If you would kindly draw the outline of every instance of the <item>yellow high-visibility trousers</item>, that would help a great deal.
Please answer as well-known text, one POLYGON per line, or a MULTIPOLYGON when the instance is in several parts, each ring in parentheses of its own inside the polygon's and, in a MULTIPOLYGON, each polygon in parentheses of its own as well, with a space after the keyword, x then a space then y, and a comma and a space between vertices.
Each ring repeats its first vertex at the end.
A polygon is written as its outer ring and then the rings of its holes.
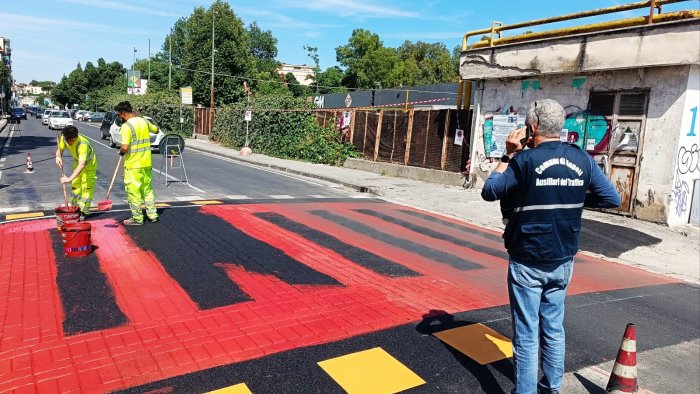
POLYGON ((79 176, 74 179, 71 184, 72 198, 70 203, 74 206, 78 206, 83 214, 85 215, 89 214, 89 209, 91 205, 94 193, 96 178, 96 168, 91 168, 85 167, 82 171, 79 176))
POLYGON ((132 215, 132 219, 136 222, 142 223, 144 218, 143 215, 142 204, 145 204, 147 217, 151 220, 156 220, 158 216, 155 204, 155 196, 152 187, 152 177, 151 166, 146 168, 124 169, 124 183, 128 201, 132 215))

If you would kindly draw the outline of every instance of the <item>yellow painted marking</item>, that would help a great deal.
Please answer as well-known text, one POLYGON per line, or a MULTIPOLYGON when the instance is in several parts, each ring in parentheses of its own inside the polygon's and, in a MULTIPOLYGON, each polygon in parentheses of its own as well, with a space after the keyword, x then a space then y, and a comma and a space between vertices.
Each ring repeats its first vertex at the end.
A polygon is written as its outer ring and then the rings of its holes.
POLYGON ((363 394, 367 393, 380 394, 395 393, 425 384, 425 381, 381 348, 377 347, 371 349, 319 362, 318 365, 327 373, 346 391, 350 394, 363 394))
POLYGON ((223 204, 223 202, 222 201, 214 200, 199 200, 195 201, 190 202, 197 205, 206 205, 219 204, 223 204))
POLYGON ((253 394, 249 389, 245 383, 240 383, 235 385, 216 390, 205 393, 206 394, 253 394))
POLYGON ((89 211, 94 211, 92 212, 99 211, 99 207, 91 207, 90 206, 89 211))
POLYGON ((482 365, 488 364, 503 359, 512 357, 513 353, 511 340, 488 327, 482 324, 474 324, 447 330, 436 333, 435 336, 452 347, 458 350, 482 365))
POLYGON ((22 219, 31 218, 42 217, 45 215, 41 212, 28 212, 30 213, 26 213, 8 214, 6 216, 6 220, 11 220, 22 219))
POLYGON ((156 207, 169 207, 172 205, 165 203, 156 203, 156 207))

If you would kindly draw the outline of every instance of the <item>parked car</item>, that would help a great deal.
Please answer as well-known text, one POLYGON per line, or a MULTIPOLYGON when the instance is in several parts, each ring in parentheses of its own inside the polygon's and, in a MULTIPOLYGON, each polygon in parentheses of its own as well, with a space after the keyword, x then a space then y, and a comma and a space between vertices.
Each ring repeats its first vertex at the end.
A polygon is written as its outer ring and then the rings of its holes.
POLYGON ((75 113, 74 118, 77 120, 83 121, 84 119, 84 117, 87 113, 89 116, 89 111, 85 110, 79 110, 75 113))
POLYGON ((73 125, 73 119, 70 118, 69 112, 65 111, 52 111, 49 120, 49 129, 53 130, 54 129, 61 129, 66 126, 73 125))
POLYGON ((37 109, 34 114, 36 119, 41 119, 44 112, 44 109, 38 108, 37 109))
POLYGON ((102 123, 100 129, 101 135, 101 139, 109 139, 111 126, 114 122, 116 118, 116 111, 112 110, 105 113, 103 117, 102 123))
MULTIPOLYGON (((111 147, 116 147, 120 145, 121 139, 121 133, 120 131, 122 124, 121 120, 117 117, 110 127, 109 134, 110 132, 109 141, 111 147)), ((155 121, 151 117, 145 116, 141 116, 145 119, 158 127, 158 133, 150 133, 150 140, 151 150, 157 152, 159 149, 159 145, 164 135, 162 131, 155 121)))
POLYGON ((14 119, 15 118, 27 119, 27 115, 25 109, 20 107, 16 107, 11 110, 11 115, 14 119))
POLYGON ((42 125, 47 125, 49 124, 48 120, 50 116, 51 112, 55 111, 51 109, 47 109, 43 112, 42 117, 42 125))
POLYGON ((85 121, 92 123, 95 122, 102 122, 104 118, 105 114, 104 112, 91 112, 85 121))

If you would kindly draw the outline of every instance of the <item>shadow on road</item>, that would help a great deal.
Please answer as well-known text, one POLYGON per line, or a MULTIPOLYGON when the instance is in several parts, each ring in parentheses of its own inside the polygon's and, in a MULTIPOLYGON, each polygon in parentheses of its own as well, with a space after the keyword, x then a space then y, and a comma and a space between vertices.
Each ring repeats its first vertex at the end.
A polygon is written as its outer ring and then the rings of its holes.
MULTIPOLYGON (((483 392, 489 394, 504 394, 506 393, 494 375, 489 366, 495 369, 512 382, 514 382, 514 372, 512 362, 508 359, 502 360, 485 365, 481 365, 464 354, 448 345, 443 343, 443 344, 451 353, 458 362, 477 379, 483 392)), ((477 323, 470 321, 456 321, 454 316, 442 310, 431 310, 423 316, 423 320, 416 326, 416 331, 422 334, 431 335, 446 330, 465 326, 477 323)))
POLYGON ((576 378, 581 384, 583 386, 587 393, 592 394, 606 394, 607 392, 606 390, 600 387, 595 383, 591 381, 577 373, 573 374, 576 378))
POLYGON ((583 219, 581 234, 580 250, 601 254, 610 257, 617 257, 626 252, 641 246, 649 246, 660 243, 661 239, 629 227, 610 224, 588 219, 583 219))

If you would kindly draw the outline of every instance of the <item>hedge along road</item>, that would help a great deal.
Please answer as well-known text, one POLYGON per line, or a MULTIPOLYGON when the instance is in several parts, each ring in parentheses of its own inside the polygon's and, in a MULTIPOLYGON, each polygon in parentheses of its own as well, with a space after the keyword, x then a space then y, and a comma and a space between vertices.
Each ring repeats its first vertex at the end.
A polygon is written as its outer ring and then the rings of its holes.
MULTIPOLYGON (((351 193, 320 181, 312 181, 272 171, 246 166, 230 160, 215 157, 185 149, 184 157, 189 183, 172 182, 166 187, 164 174, 161 170, 164 158, 158 154, 153 155, 153 184, 158 201, 177 201, 231 197, 262 199, 271 198, 346 197, 351 193)), ((0 181, 0 212, 6 212, 50 209, 62 203, 63 198, 59 181, 59 172, 54 163, 54 154, 56 147, 56 131, 51 131, 37 119, 30 119, 21 123, 21 133, 16 132, 8 143, 9 127, 1 134, 0 147, 7 145, 2 154, 2 177, 0 181), (25 173, 27 152, 32 155, 34 172, 30 174, 25 173)), ((118 159, 117 149, 110 148, 107 141, 100 139, 99 125, 76 122, 79 131, 90 139, 98 157, 98 175, 93 204, 104 198, 118 159)), ((126 203, 126 198, 123 187, 123 176, 120 168, 110 199, 116 204, 126 203)), ((64 152, 64 166, 66 174, 70 174, 73 161, 68 152, 64 152)), ((176 169, 170 172, 176 178, 170 177, 171 181, 180 177, 180 170, 176 169)))

